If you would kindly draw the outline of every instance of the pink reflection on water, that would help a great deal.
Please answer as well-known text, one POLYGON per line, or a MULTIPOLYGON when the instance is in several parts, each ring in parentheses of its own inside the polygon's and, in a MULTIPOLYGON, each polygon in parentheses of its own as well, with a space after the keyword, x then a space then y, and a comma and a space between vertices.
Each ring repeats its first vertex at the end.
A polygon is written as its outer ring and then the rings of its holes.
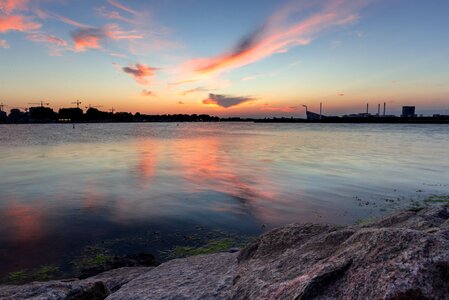
POLYGON ((185 139, 176 141, 173 146, 176 151, 176 162, 180 166, 182 175, 187 184, 188 192, 193 193, 208 190, 216 191, 238 199, 240 206, 224 203, 212 202, 210 209, 222 212, 231 212, 235 214, 240 214, 244 211, 256 216, 261 222, 278 223, 283 221, 283 215, 272 206, 283 201, 277 186, 268 178, 268 165, 249 165, 244 157, 236 158, 228 153, 238 146, 238 153, 248 153, 252 151, 250 144, 242 142, 237 145, 229 141, 212 137, 197 139, 185 139))
POLYGON ((43 210, 35 205, 21 204, 17 204, 13 203, 2 210, 0 217, 7 228, 1 228, 5 230, 13 241, 24 242, 38 240, 43 236, 45 231, 44 226, 44 220, 45 218, 43 210))

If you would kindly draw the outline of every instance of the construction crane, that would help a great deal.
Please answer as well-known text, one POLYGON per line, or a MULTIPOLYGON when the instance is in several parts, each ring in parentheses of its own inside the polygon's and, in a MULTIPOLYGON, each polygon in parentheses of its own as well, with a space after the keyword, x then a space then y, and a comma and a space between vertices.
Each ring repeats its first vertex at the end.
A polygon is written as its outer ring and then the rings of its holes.
POLYGON ((115 111, 115 110, 112 106, 112 108, 110 110, 113 115, 115 111))
POLYGON ((3 111, 4 107, 7 107, 7 105, 5 105, 2 103, 0 103, 0 111, 3 111))
POLYGON ((82 102, 78 100, 75 102, 70 103, 72 104, 76 104, 78 109, 79 109, 79 107, 82 102))
POLYGON ((89 106, 84 107, 87 109, 94 108, 100 108, 104 106, 92 106, 90 103, 89 106))
POLYGON ((39 102, 41 103, 29 103, 27 104, 40 105, 40 107, 44 107, 44 105, 47 106, 51 104, 49 103, 45 103, 42 101, 39 102))

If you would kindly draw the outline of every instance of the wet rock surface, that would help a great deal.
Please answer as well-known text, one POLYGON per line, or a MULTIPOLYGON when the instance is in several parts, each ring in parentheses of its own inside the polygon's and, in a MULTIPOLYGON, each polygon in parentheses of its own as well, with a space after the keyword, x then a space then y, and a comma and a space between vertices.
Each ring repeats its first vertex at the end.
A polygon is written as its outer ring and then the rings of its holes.
POLYGON ((434 207, 421 210, 400 212, 365 224, 346 227, 311 224, 294 224, 273 230, 261 236, 239 252, 230 252, 196 256, 169 261, 156 267, 131 267, 112 270, 83 280, 61 281, 28 284, 21 286, 1 286, 0 299, 212 299, 449 299, 449 207, 434 207))

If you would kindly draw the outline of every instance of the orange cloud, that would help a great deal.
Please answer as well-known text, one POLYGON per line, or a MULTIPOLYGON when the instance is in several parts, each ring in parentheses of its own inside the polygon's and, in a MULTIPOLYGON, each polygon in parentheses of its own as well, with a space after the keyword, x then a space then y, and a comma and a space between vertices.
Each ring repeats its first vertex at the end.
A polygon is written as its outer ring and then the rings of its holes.
POLYGON ((0 11, 4 12, 5 14, 9 14, 15 10, 27 10, 28 8, 28 3, 31 1, 27 0, 0 0, 0 11))
POLYGON ((316 13, 293 24, 289 23, 292 18, 297 19, 299 14, 302 10, 302 2, 297 2, 295 7, 291 5, 282 9, 276 13, 259 29, 243 39, 231 50, 221 55, 215 57, 195 59, 188 62, 184 65, 184 68, 191 69, 195 72, 201 74, 205 74, 223 70, 236 68, 261 60, 274 54, 286 52, 289 48, 300 45, 307 45, 319 33, 326 29, 342 26, 355 22, 358 18, 354 11, 368 1, 362 0, 355 4, 351 1, 343 0, 334 0, 326 2, 328 3, 316 13))
POLYGON ((41 24, 30 21, 28 17, 20 15, 8 15, 6 16, 0 16, 0 32, 6 32, 15 30, 16 31, 22 31, 22 32, 34 30, 38 29, 42 26, 41 24))
POLYGON ((150 67, 144 64, 135 64, 135 65, 128 67, 124 67, 122 68, 123 72, 124 72, 131 75, 136 81, 138 83, 143 85, 147 85, 149 83, 148 79, 149 77, 153 77, 156 75, 156 71, 160 68, 156 68, 150 67))

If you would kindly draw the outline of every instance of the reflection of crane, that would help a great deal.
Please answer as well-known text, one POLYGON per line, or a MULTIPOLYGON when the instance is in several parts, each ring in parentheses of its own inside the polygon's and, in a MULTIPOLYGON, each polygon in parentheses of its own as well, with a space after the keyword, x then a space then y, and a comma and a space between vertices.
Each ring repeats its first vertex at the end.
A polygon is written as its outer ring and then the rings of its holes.
POLYGON ((82 102, 78 100, 75 102, 70 103, 73 104, 77 104, 77 108, 79 109, 79 106, 82 102))
POLYGON ((89 106, 84 107, 87 109, 94 108, 100 108, 104 106, 92 106, 90 103, 89 106))
POLYGON ((49 103, 45 103, 42 101, 39 102, 41 103, 29 103, 27 104, 40 105, 40 107, 44 107, 44 105, 47 106, 51 104, 49 103))

